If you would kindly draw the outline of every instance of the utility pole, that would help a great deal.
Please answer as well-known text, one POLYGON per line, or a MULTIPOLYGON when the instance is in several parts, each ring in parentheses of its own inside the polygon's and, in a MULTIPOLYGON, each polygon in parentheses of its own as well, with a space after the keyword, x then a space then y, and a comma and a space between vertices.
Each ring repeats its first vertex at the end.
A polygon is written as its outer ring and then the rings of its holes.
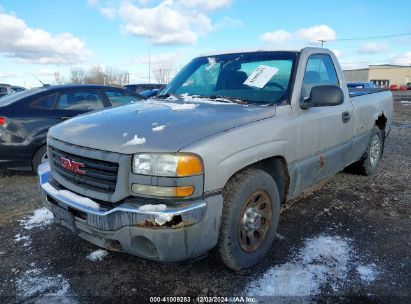
POLYGON ((151 83, 151 61, 150 50, 149 48, 148 59, 148 66, 149 72, 148 70, 149 74, 149 82, 147 83, 151 83))
POLYGON ((328 41, 320 39, 319 41, 321 42, 321 47, 323 47, 324 43, 328 41))

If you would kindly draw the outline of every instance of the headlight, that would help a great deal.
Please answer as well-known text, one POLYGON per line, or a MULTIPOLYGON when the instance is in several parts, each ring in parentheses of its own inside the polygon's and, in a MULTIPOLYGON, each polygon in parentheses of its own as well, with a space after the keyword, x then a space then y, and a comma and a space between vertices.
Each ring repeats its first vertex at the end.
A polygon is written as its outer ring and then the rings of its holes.
POLYGON ((200 157, 192 154, 158 154, 154 153, 152 154, 135 154, 133 160, 133 167, 132 169, 134 173, 139 174, 155 176, 176 177, 183 177, 203 174, 203 164, 200 157))

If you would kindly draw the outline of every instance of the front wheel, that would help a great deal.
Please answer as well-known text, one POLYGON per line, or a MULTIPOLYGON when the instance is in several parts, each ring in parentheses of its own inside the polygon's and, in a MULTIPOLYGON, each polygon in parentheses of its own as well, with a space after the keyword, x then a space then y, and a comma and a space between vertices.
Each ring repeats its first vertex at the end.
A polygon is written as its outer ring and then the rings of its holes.
POLYGON ((280 210, 280 200, 278 188, 274 180, 269 174, 264 171, 256 169, 246 169, 230 179, 223 192, 224 204, 219 244, 219 251, 222 261, 230 268, 234 270, 238 270, 251 267, 258 263, 268 252, 274 240, 279 220, 280 210))

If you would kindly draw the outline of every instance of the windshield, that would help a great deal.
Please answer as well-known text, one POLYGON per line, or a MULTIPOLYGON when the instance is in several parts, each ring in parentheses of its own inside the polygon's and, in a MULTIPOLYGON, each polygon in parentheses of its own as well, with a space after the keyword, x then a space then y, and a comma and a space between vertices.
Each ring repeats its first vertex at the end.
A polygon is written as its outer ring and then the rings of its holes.
POLYGON ((161 93, 161 95, 180 95, 184 94, 194 96, 202 97, 238 99, 242 101, 254 103, 282 103, 287 101, 289 93, 290 82, 294 67, 294 64, 297 53, 285 52, 255 52, 253 53, 229 54, 196 58, 185 67, 161 93))
POLYGON ((0 107, 9 105, 23 98, 28 96, 33 95, 40 92, 46 90, 43 88, 35 88, 33 89, 22 91, 5 96, 0 99, 0 107))

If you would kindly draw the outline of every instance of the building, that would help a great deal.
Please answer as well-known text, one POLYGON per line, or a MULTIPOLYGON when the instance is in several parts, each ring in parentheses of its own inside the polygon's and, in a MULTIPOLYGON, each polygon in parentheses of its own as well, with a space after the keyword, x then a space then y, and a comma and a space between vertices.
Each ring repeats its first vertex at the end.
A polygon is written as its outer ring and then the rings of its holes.
POLYGON ((411 82, 411 66, 392 65, 386 64, 384 65, 369 65, 369 67, 361 69, 345 70, 344 71, 345 76, 348 82, 374 82, 378 86, 389 86, 394 84, 399 85, 404 85, 411 82))

